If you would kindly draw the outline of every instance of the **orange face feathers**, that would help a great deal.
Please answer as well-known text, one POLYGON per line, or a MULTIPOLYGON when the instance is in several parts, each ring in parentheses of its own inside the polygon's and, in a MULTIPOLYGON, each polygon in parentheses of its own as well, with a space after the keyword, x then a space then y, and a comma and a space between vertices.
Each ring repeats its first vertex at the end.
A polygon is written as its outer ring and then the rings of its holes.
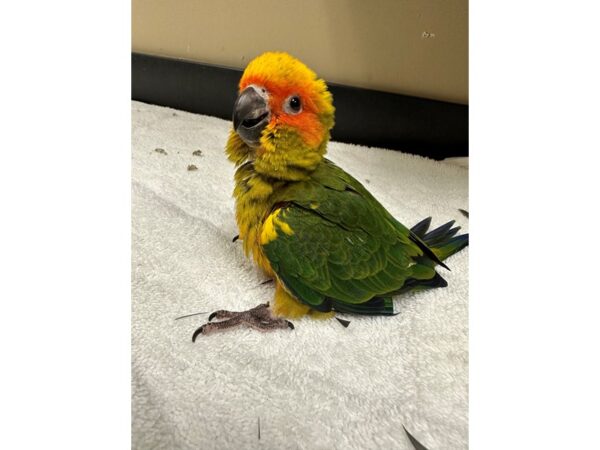
POLYGON ((270 107, 277 108, 289 95, 298 94, 304 101, 305 109, 316 114, 327 113, 333 114, 332 98, 324 81, 318 78, 316 74, 303 63, 289 54, 281 52, 268 52, 259 56, 250 62, 244 72, 239 84, 240 92, 251 84, 264 87, 268 90, 273 100, 270 107))
POLYGON ((252 60, 245 70, 239 84, 239 94, 234 106, 233 127, 226 149, 229 158, 239 166, 248 160, 252 161, 255 172, 277 179, 294 180, 306 179, 322 160, 334 121, 333 100, 325 82, 304 64, 286 53, 278 52, 267 52, 252 60))
POLYGON ((240 92, 250 86, 264 88, 268 94, 268 102, 271 113, 268 129, 287 126, 298 131, 309 146, 319 145, 324 136, 329 130, 333 124, 333 116, 334 110, 331 96, 324 81, 318 78, 316 74, 302 62, 286 53, 280 52, 267 52, 252 60, 245 70, 239 84, 240 92), (290 109, 288 103, 294 97, 298 97, 301 104, 301 111, 297 113, 290 109))

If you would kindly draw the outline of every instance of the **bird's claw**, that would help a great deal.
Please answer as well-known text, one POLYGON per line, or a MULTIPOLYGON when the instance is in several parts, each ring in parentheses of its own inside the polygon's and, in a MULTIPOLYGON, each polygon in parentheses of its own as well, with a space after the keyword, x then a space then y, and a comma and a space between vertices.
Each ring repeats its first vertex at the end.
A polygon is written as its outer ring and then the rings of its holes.
POLYGON ((195 342, 196 338, 201 334, 205 335, 217 330, 223 330, 235 327, 241 325, 245 325, 263 331, 268 331, 278 329, 295 329, 293 323, 287 320, 273 317, 270 312, 269 307, 269 303, 263 303, 247 311, 240 312, 220 310, 211 313, 208 318, 208 322, 197 329, 193 334, 192 341, 195 342), (213 319, 218 320, 213 322, 213 319))
POLYGON ((197 329, 196 330, 193 334, 192 339, 193 344, 200 333, 201 335, 204 329, 204 325, 202 326, 201 326, 197 329))

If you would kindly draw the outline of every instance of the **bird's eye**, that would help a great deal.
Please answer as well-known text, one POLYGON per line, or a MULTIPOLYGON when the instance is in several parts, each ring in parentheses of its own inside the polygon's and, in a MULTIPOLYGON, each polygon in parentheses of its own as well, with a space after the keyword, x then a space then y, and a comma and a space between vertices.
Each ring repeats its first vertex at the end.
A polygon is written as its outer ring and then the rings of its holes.
POLYGON ((290 99, 289 104, 291 109, 297 111, 301 108, 301 105, 300 98, 296 96, 295 96, 290 99))
POLYGON ((300 97, 296 95, 291 95, 286 101, 284 105, 284 109, 287 113, 292 114, 296 114, 300 113, 302 109, 302 105, 300 97))

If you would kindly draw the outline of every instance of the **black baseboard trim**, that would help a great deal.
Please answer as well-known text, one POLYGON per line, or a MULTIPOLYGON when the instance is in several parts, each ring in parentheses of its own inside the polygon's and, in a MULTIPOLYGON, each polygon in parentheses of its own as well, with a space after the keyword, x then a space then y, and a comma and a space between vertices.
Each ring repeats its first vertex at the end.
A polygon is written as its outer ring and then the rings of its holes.
MULTIPOLYGON (((468 155, 468 106, 457 104, 328 83, 333 96, 336 109, 336 123, 332 133, 332 140, 399 150, 436 159, 468 155)), ((142 54, 132 53, 132 99, 144 102, 217 117, 230 120, 233 106, 237 93, 237 87, 242 71, 234 69, 142 54)))

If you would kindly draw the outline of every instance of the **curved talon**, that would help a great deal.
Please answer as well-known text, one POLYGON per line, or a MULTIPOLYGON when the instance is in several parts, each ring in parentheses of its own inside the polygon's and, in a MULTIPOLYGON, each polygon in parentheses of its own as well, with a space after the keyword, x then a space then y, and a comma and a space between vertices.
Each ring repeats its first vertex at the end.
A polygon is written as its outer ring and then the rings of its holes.
POLYGON ((210 314, 208 318, 208 322, 210 322, 214 319, 230 319, 235 317, 239 315, 240 314, 239 312, 235 312, 223 310, 217 310, 210 314))
POLYGON ((192 339, 192 341, 194 344, 197 337, 197 336, 203 332, 204 325, 202 326, 200 326, 193 334, 192 339))

